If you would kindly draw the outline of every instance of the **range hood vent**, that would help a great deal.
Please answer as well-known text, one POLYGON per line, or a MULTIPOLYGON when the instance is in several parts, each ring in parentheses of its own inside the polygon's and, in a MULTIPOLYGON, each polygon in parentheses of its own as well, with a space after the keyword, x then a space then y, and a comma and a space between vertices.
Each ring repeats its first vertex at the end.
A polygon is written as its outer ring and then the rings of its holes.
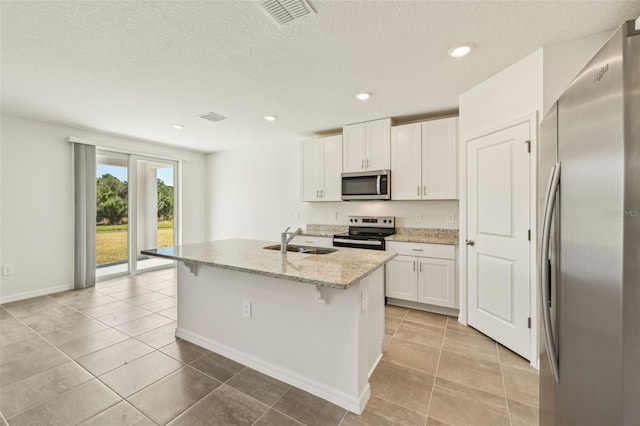
POLYGON ((229 119, 226 117, 212 112, 204 114, 200 115, 199 116, 199 117, 212 122, 218 122, 223 121, 229 119))
POLYGON ((275 24, 279 27, 290 23, 297 19, 306 17, 315 14, 315 12, 306 0, 259 0, 254 2, 264 13, 268 15, 275 24))

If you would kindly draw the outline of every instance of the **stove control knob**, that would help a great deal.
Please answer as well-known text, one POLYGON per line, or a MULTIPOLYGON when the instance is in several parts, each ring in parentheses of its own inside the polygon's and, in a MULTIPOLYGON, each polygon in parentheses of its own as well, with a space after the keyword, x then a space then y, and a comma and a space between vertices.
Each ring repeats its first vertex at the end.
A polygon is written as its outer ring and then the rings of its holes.
POLYGON ((351 224, 353 221, 353 219, 350 219, 351 224))
POLYGON ((358 219, 354 219, 354 220, 357 224, 358 220, 358 219))

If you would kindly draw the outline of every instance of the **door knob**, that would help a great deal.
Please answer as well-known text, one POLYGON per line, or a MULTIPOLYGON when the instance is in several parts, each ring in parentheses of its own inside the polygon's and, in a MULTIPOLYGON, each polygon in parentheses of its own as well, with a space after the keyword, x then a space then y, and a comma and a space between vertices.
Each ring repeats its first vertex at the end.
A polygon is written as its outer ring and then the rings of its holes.
POLYGON ((466 243, 466 245, 470 246, 474 246, 475 244, 474 240, 468 240, 467 238, 466 243))

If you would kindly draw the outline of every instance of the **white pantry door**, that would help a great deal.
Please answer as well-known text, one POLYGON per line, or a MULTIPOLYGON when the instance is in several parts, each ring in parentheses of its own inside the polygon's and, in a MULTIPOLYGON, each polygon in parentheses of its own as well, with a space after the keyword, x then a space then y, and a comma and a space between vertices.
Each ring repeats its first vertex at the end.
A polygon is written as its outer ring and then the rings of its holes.
POLYGON ((530 359, 530 330, 528 324, 530 313, 530 180, 528 142, 530 135, 529 123, 524 123, 469 141, 467 148, 468 172, 467 176, 468 218, 467 262, 468 286, 468 324, 526 358, 530 359))

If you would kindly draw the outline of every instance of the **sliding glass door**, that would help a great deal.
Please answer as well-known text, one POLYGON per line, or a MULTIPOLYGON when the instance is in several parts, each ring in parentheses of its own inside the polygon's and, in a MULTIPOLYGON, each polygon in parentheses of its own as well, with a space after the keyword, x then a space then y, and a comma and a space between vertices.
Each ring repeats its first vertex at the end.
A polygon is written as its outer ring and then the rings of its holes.
POLYGON ((128 195, 129 189, 129 159, 127 155, 115 153, 97 152, 96 175, 96 279, 106 276, 124 275, 129 273, 129 199, 128 195))
MULTIPOLYGON (((175 206, 174 177, 176 168, 172 162, 148 159, 136 159, 137 175, 137 253, 144 249, 164 247, 175 245, 175 206)), ((136 270, 139 271, 174 264, 171 260, 137 254, 137 261, 136 270)))
POLYGON ((141 255, 140 250, 177 245, 178 240, 177 229, 177 162, 168 160, 102 151, 98 151, 97 160, 97 178, 96 275, 99 280, 175 265, 173 261, 141 255))

